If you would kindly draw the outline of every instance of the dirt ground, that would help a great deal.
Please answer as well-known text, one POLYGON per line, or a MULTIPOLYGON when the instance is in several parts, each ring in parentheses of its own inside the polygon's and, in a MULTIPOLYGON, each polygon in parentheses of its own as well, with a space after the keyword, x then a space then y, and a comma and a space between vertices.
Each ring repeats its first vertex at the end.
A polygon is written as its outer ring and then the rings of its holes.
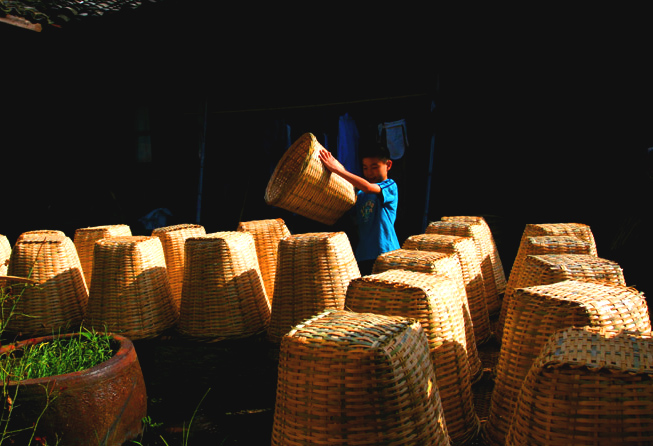
MULTIPOLYGON (((134 341, 145 380, 148 394, 148 415, 150 422, 146 424, 142 437, 135 440, 145 446, 249 445, 247 446, 270 445, 276 392, 277 364, 275 350, 267 341, 263 334, 243 339, 206 343, 184 339, 172 332, 151 340, 134 341), (183 442, 186 434, 188 443, 183 442)), ((486 419, 493 382, 491 373, 498 355, 498 345, 491 339, 479 347, 479 352, 484 368, 483 377, 473 385, 476 411, 482 423, 486 419)), ((485 444, 481 435, 466 444, 472 446, 481 446, 485 444)), ((139 444, 128 441, 124 446, 139 444)))

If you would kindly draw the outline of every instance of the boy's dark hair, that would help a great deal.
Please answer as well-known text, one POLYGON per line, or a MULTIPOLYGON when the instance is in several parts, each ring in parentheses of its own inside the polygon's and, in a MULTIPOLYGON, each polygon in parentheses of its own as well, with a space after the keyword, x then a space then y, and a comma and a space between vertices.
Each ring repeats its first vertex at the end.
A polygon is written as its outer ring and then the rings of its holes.
POLYGON ((361 160, 365 158, 377 158, 382 161, 386 161, 390 159, 389 149, 383 144, 379 142, 374 142, 376 143, 369 144, 362 147, 361 148, 359 156, 361 160))

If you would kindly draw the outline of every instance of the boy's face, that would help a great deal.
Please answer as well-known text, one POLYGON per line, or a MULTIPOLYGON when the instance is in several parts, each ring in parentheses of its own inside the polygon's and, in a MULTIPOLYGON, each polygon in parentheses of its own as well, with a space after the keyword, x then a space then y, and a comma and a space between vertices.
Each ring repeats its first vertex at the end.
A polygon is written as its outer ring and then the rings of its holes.
POLYGON ((364 178, 373 183, 378 183, 387 179, 388 177, 388 172, 392 165, 392 160, 384 160, 374 157, 367 157, 362 159, 363 169, 364 178))

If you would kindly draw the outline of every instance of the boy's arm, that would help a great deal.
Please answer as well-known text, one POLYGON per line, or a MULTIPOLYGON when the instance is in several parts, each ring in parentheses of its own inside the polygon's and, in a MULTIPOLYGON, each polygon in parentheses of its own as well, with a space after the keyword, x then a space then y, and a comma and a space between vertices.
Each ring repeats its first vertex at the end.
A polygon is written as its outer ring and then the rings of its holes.
POLYGON ((353 185, 354 187, 367 193, 381 193, 381 188, 375 183, 371 183, 365 179, 346 170, 342 164, 328 151, 325 149, 320 149, 319 156, 320 159, 329 171, 340 176, 353 185))

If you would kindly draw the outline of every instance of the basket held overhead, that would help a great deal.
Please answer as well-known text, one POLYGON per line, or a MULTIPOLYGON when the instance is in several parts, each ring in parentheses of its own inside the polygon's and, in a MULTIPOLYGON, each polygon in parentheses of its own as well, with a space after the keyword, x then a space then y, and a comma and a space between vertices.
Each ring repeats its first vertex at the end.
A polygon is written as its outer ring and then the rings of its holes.
POLYGON ((265 193, 265 200, 267 204, 276 206, 328 225, 332 225, 348 210, 356 203, 356 196, 353 186, 341 177, 330 172, 325 168, 318 156, 321 146, 313 134, 305 133, 290 146, 279 161, 268 183, 265 193))
POLYGON ((278 375, 271 445, 349 445, 370 446, 385 445, 404 446, 423 445, 446 446, 450 443, 433 365, 430 360, 427 340, 421 324, 413 319, 339 310, 327 310, 298 325, 283 337, 279 358, 278 375))
POLYGON ((0 234, 0 276, 6 275, 7 271, 7 268, 11 253, 11 246, 9 241, 5 235, 0 234))

